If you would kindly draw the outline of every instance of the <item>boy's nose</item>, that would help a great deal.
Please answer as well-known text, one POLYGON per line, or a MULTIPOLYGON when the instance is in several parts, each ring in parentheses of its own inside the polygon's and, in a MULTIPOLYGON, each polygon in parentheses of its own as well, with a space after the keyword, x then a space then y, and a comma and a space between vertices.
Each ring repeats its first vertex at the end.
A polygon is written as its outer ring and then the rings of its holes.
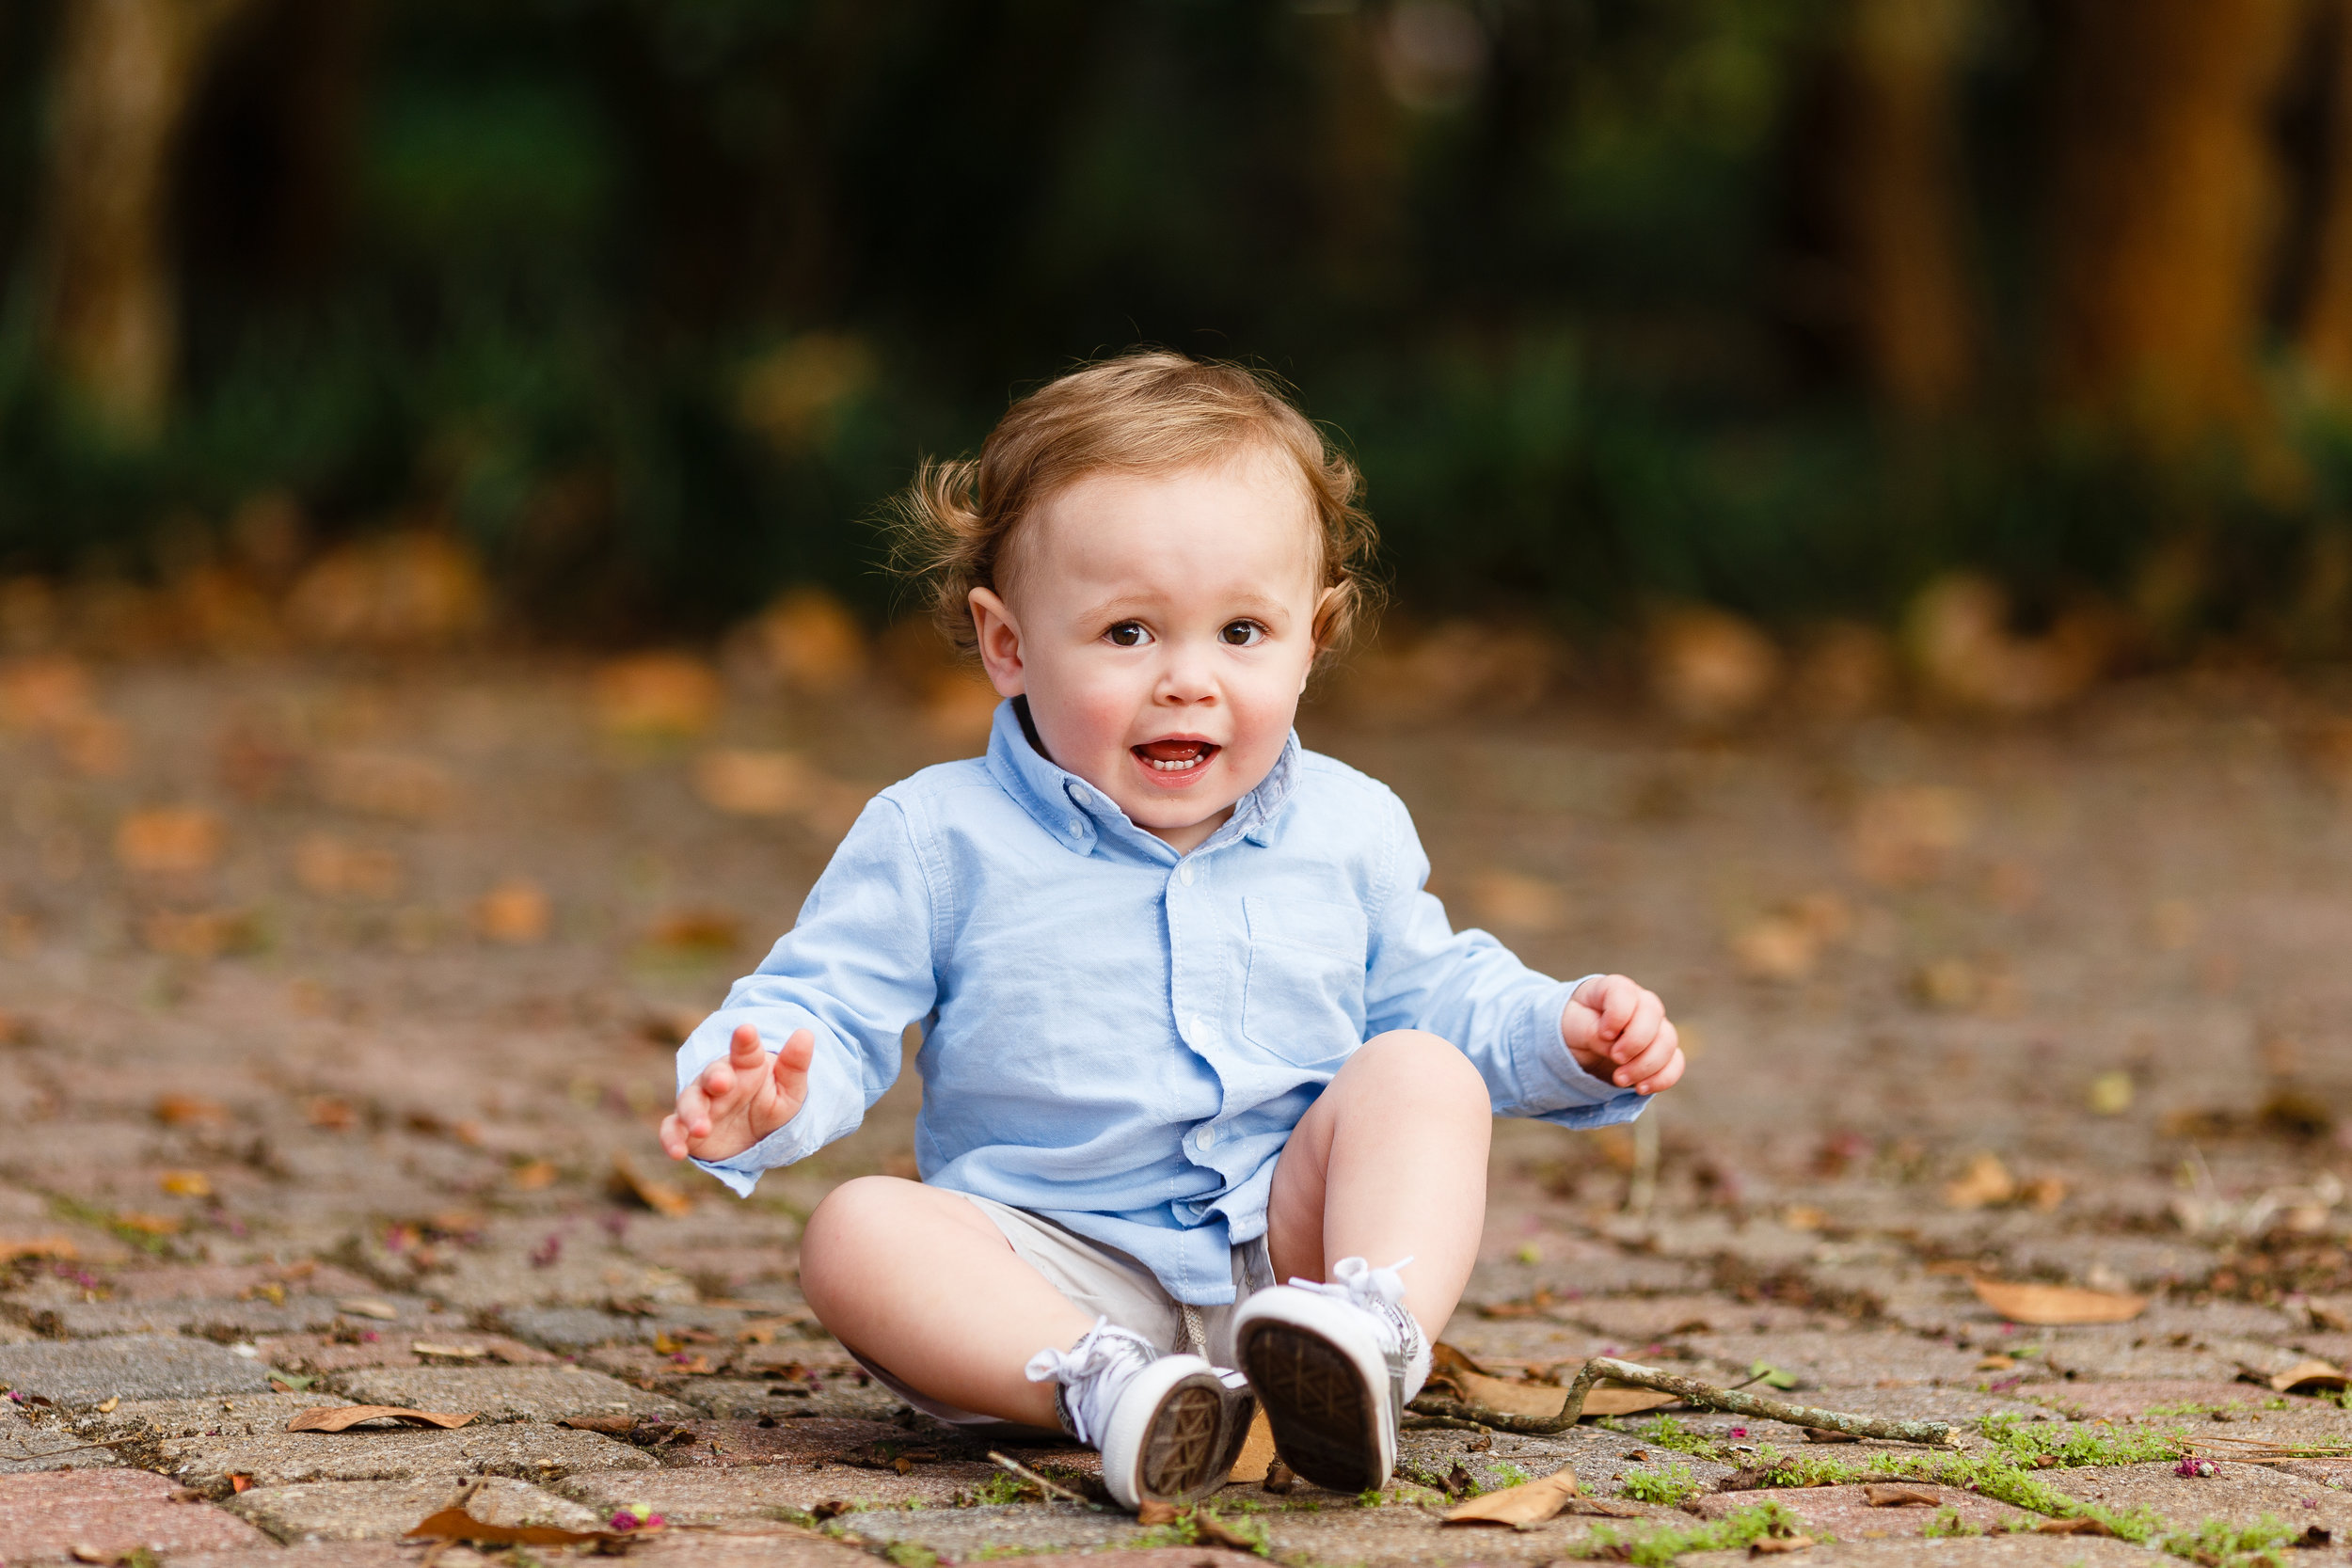
POLYGON ((1163 703, 1195 704, 1215 699, 1216 689, 1215 679, 1204 659, 1181 655, 1170 659, 1163 669, 1154 698, 1163 703))

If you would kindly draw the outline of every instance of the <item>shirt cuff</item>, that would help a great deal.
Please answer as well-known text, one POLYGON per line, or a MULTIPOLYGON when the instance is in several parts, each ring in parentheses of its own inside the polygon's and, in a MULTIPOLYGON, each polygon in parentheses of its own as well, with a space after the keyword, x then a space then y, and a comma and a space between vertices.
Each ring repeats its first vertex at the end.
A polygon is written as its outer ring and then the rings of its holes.
POLYGON ((799 1114, 759 1142, 722 1162, 694 1159, 691 1162, 742 1197, 751 1196, 760 1176, 770 1169, 793 1164, 815 1152, 823 1140, 810 1136, 806 1127, 808 1105, 803 1104, 799 1114))

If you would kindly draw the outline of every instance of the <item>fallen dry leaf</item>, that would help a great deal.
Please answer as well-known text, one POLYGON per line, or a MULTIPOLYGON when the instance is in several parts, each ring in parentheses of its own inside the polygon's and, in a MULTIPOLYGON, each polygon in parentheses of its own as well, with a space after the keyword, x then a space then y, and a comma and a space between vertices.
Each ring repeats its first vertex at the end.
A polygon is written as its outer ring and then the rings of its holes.
POLYGON ((1785 982, 1802 981, 1811 975, 1818 958, 1820 943, 1816 935, 1797 919, 1776 914, 1752 925, 1734 937, 1732 946, 1740 973, 1751 978, 1785 982))
POLYGON ((203 1198, 213 1196, 215 1189, 210 1177, 203 1172, 195 1170, 175 1170, 163 1173, 159 1179, 160 1189, 168 1196, 203 1198))
POLYGON ((230 909, 190 912, 158 911, 142 919, 138 927, 141 941, 151 952, 208 960, 228 953, 247 954, 260 951, 267 945, 267 933, 257 916, 251 911, 230 909))
POLYGON ((696 761, 692 781, 696 793, 708 805, 725 814, 749 816, 783 816, 795 815, 809 805, 816 797, 818 775, 800 754, 787 751, 730 748, 706 752, 696 761))
POLYGON ((2010 1322, 2041 1326, 2054 1326, 2122 1323, 2136 1318, 2148 1307, 2148 1297, 2070 1287, 1995 1281, 1972 1276, 1970 1287, 1982 1303, 2010 1322))
POLYGON ((516 878, 498 882, 472 906, 472 918, 475 928, 486 940, 512 945, 533 944, 548 936, 553 911, 547 895, 537 883, 527 879, 516 878))
POLYGON ((594 679, 594 705, 599 724, 608 734, 629 738, 651 739, 692 736, 710 727, 724 695, 717 673, 703 660, 679 654, 647 654, 611 660, 598 669, 594 679))
POLYGON ((2020 636, 2010 628, 2009 596, 1992 578, 1974 573, 1950 573, 1931 582, 1913 603, 1903 626, 1906 652, 1931 692, 1958 705, 1994 713, 2021 714, 2042 712, 2078 694, 2106 669, 2118 641, 2112 617, 2088 606, 2068 610, 2042 636, 2020 636))
POLYGON ((200 1124, 226 1125, 231 1117, 223 1102, 202 1096, 174 1093, 158 1097, 152 1114, 157 1121, 168 1127, 200 1124))
POLYGON ((1147 1528, 1175 1524, 1180 1512, 1171 1504, 1156 1499, 1145 1499, 1139 1505, 1136 1515, 1137 1525, 1147 1528))
POLYGON ((1260 1407, 1254 1415, 1244 1443, 1228 1479, 1230 1482, 1256 1484, 1264 1481, 1277 1458, 1270 1424, 1263 1409, 1260 1407))
POLYGON ((422 1341, 412 1341, 410 1351, 417 1355, 466 1361, 487 1358, 492 1353, 488 1347, 436 1344, 422 1341))
POLYGON ((390 1304, 371 1298, 346 1298, 338 1300, 335 1304, 338 1312, 347 1315, 364 1317, 379 1321, 396 1321, 399 1315, 398 1309, 390 1304))
POLYGON ((2111 1537, 2115 1533, 2109 1527, 2097 1519, 2086 1516, 2045 1519, 2033 1526, 2034 1532, 2048 1535, 2074 1535, 2102 1537, 2111 1537))
POLYGON ((1829 1429, 1808 1427, 1802 1429, 1806 1442, 1820 1444, 1848 1443, 1861 1440, 1856 1434, 1829 1429))
POLYGON ((321 757, 315 773, 319 794, 327 803, 359 814, 406 821, 422 821, 437 816, 447 809, 453 792, 450 780, 439 765, 426 758, 383 752, 345 751, 321 757))
POLYGON ((1655 696, 1673 716, 1694 724, 1710 725, 1734 721, 1756 710, 1779 682, 1783 664, 1779 650, 1766 635, 1743 618, 1706 606, 1668 610, 1654 621, 1648 641, 1649 682, 1655 696))
POLYGON ((613 1436, 624 1436, 633 1430, 637 1418, 629 1416, 612 1416, 608 1417, 577 1417, 562 1418, 556 1424, 563 1427, 613 1436))
POLYGON ((175 1215, 162 1215, 128 1211, 117 1212, 112 1222, 117 1227, 129 1229, 147 1235, 159 1237, 176 1234, 182 1227, 182 1219, 175 1215))
POLYGON ((1959 790, 1940 786, 1905 786, 1883 790, 1863 800, 1853 832, 1853 857, 1858 870, 1869 880, 1886 884, 1913 883, 1937 875, 1972 835, 1975 814, 1973 801, 1959 790))
POLYGON ((824 695, 843 689, 864 674, 869 657, 864 627, 840 601, 820 588, 805 587, 789 590, 749 626, 747 641, 755 648, 772 675, 794 689, 824 695))
POLYGON ((296 882, 306 891, 322 897, 387 899, 397 896, 405 881, 405 868, 399 856, 391 850, 355 845, 327 833, 313 833, 303 839, 296 848, 294 864, 296 882))
POLYGON ((433 1427, 447 1430, 464 1427, 475 1419, 475 1413, 460 1414, 380 1405, 351 1405, 340 1407, 323 1407, 301 1411, 290 1419, 286 1430, 291 1433, 303 1432, 341 1433, 359 1422, 380 1418, 391 1418, 408 1425, 433 1427))
POLYGON ((1515 1526, 1538 1524, 1556 1515, 1579 1495, 1579 1483, 1572 1466, 1565 1465, 1546 1476, 1475 1497, 1448 1511, 1441 1516, 1444 1524, 1494 1524, 1515 1526))
POLYGON ((129 814, 118 826, 113 846, 117 859, 127 869, 136 873, 164 875, 199 873, 208 869, 219 859, 225 837, 222 822, 214 813, 198 807, 161 807, 129 814))
POLYGON ((1242 1552, 1257 1552, 1259 1542, 1232 1528, 1215 1513, 1203 1506, 1194 1510, 1193 1523, 1196 1535, 1201 1543, 1223 1546, 1242 1552))
POLYGON ((671 1183, 648 1178, 638 1171, 633 1163, 626 1154, 614 1154, 611 1187, 615 1196, 634 1200, 667 1217, 680 1217, 691 1210, 693 1199, 671 1183))
POLYGON ((121 1402, 119 1395, 110 1397, 93 1407, 94 1411, 99 1414, 110 1414, 119 1407, 121 1402))
POLYGON ((2306 1359, 2284 1370, 2265 1378, 2265 1382, 2276 1391, 2284 1393, 2340 1392, 2352 1384, 2342 1368, 2324 1360, 2306 1359))
POLYGON ((1941 1500, 1936 1495, 1915 1487, 1893 1484, 1869 1484, 1865 1487, 1866 1505, 1875 1508, 1900 1507, 1940 1507, 1941 1500))
POLYGON ((744 923, 740 916, 730 911, 707 908, 675 911, 660 916, 646 933, 648 946, 671 953, 717 957, 732 951, 742 942, 744 923))
POLYGON ((559 1178, 558 1168, 551 1163, 543 1159, 530 1161, 514 1168, 509 1174, 509 1182, 520 1191, 538 1191, 552 1185, 559 1178))
POLYGON ((1988 1150, 1975 1155, 1963 1176, 1944 1186, 1943 1196, 1948 1207, 1968 1210, 2007 1203, 2017 1196, 2017 1183, 2001 1161, 1988 1150))
POLYGON ((1816 1544, 1814 1538, 1799 1534, 1783 1537, 1763 1537, 1752 1543, 1749 1548, 1750 1556, 1785 1554, 1807 1550, 1816 1544))
MULTIPOLYGON (((1581 1358, 1563 1362, 1549 1370, 1556 1381, 1541 1383, 1496 1377, 1456 1348, 1441 1341, 1434 1350, 1430 1384, 1453 1389, 1465 1402, 1483 1404, 1502 1413, 1542 1418, 1556 1416, 1565 1401, 1566 1386, 1582 1368, 1581 1358)), ((1641 1413, 1677 1402, 1676 1396, 1603 1381, 1588 1391, 1582 1413, 1583 1418, 1641 1413)))
POLYGON ((429 530, 411 529, 349 543, 317 561, 296 580, 286 600, 285 618, 290 629, 307 641, 328 646, 373 646, 391 649, 441 647, 463 640, 481 630, 489 618, 490 592, 478 558, 461 543, 429 530))
POLYGON ((0 1237, 0 1263, 10 1262, 20 1259, 46 1259, 69 1262, 78 1258, 78 1246, 69 1238, 62 1235, 48 1235, 40 1237, 17 1239, 0 1237))
POLYGON ((560 1545, 619 1542, 645 1532, 574 1531, 552 1526, 537 1525, 513 1526, 485 1523, 461 1506, 445 1509, 420 1522, 403 1539, 439 1539, 469 1542, 478 1544, 518 1545, 560 1545))

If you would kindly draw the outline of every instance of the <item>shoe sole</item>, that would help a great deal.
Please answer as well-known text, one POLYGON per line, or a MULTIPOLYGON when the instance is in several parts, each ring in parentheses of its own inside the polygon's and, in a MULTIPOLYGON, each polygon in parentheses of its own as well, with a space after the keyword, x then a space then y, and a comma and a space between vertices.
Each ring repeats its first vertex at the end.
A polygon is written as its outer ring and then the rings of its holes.
POLYGON ((1359 1367, 1346 1352, 1323 1336, 1295 1323, 1266 1320, 1247 1324, 1239 1355, 1253 1390, 1266 1411, 1278 1451, 1286 1465, 1304 1479, 1332 1491, 1356 1494, 1382 1484, 1378 1395, 1365 1386, 1359 1367))
POLYGON ((1172 1503, 1189 1502, 1217 1486, 1232 1466, 1224 1450, 1226 1394, 1213 1377, 1198 1376, 1179 1384, 1168 1393, 1152 1415, 1143 1442, 1138 1479, 1146 1498, 1172 1503))

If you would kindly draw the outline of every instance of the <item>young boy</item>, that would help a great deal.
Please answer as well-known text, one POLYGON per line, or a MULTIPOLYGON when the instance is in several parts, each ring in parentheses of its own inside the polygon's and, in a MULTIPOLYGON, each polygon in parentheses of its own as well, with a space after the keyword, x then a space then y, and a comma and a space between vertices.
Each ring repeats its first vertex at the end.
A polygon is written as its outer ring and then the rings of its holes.
POLYGON ((1284 1460, 1309 1481, 1349 1493, 1387 1482, 1401 1413, 1470 1273, 1482 1226, 1490 1117, 1501 1112, 1581 1128, 1626 1121, 1684 1071, 1675 1030, 1655 995, 1617 974, 1562 983, 1528 970, 1485 932, 1450 930, 1405 807, 1375 780, 1297 746, 1292 721, 1310 671, 1351 629, 1373 537, 1352 467, 1268 383, 1239 367, 1139 353, 1071 373, 1016 403, 973 461, 927 466, 907 500, 903 538, 946 622, 1003 695, 986 757, 929 768, 878 795, 843 842, 788 934, 680 1049, 678 1099, 662 1141, 739 1191, 851 1130, 899 1070, 901 1029, 924 1022, 917 1182, 875 1177, 844 1183, 812 1215, 802 1243, 802 1288, 818 1317, 887 1386, 943 1420, 1061 1429, 1102 1450, 1106 1484, 1121 1503, 1190 1500, 1222 1481, 1258 1400, 1284 1460))

